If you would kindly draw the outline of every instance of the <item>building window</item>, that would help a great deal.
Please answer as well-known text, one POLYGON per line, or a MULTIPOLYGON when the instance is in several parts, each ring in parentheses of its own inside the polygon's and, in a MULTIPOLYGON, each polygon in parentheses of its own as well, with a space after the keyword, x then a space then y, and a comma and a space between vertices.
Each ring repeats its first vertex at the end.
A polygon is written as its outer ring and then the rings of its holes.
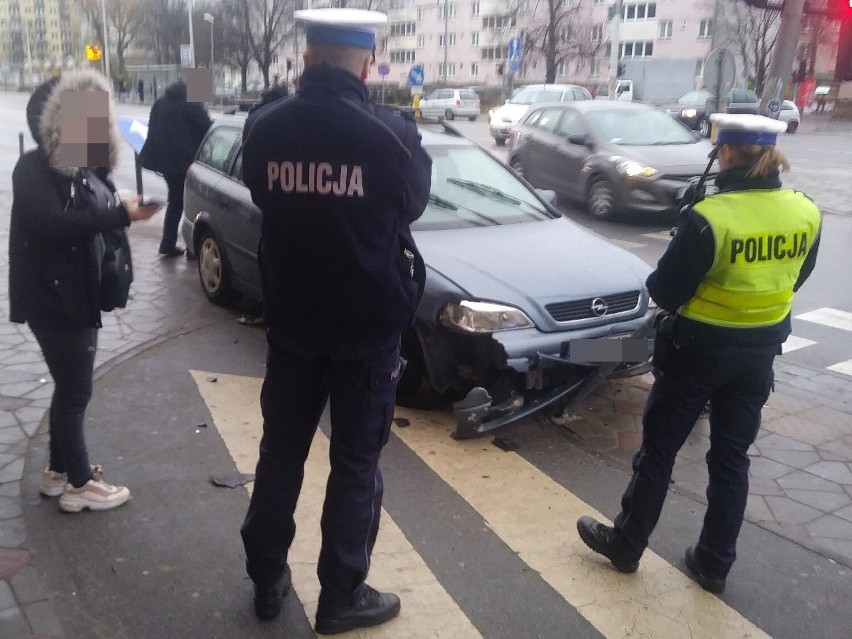
MULTIPOLYGON (((455 35, 456 34, 452 33, 447 35, 447 46, 452 49, 455 45, 455 35)), ((445 48, 444 34, 440 34, 438 38, 438 48, 441 49, 445 48)))
POLYGON ((478 76, 478 63, 475 62, 470 64, 470 70, 469 75, 471 79, 476 79, 478 76))
POLYGON ((471 45, 474 46, 479 46, 479 32, 472 32, 471 35, 471 45))
POLYGON ((622 16, 624 21, 640 21, 650 19, 656 17, 656 3, 644 3, 642 4, 632 4, 624 6, 622 16))
POLYGON ((415 50, 398 50, 390 52, 390 63, 411 63, 415 62, 415 50))
POLYGON ((446 69, 447 73, 445 74, 444 64, 440 63, 438 66, 438 77, 455 77, 456 66, 454 61, 450 63, 448 63, 446 69))
POLYGON ((557 65, 556 70, 556 75, 559 76, 563 76, 567 75, 567 64, 564 60, 557 65))
POLYGON ((388 37, 384 37, 380 39, 380 43, 379 50, 383 52, 388 50, 388 37))
POLYGON ((662 20, 659 24, 659 39, 671 39, 673 31, 673 20, 662 20))
POLYGON ((593 25, 591 31, 591 38, 592 42, 600 42, 603 38, 603 25, 593 25))
POLYGON ((505 16, 494 15, 490 16, 482 17, 482 25, 484 30, 493 30, 491 31, 502 29, 508 26, 516 26, 516 20, 515 16, 505 16))
POLYGON ((712 37, 712 19, 704 19, 700 21, 699 32, 699 38, 708 38, 712 37))
POLYGON ((439 20, 443 21, 443 20, 455 17, 456 13, 456 7, 455 3, 449 4, 445 2, 439 6, 439 20))
POLYGON ((471 16, 474 17, 478 17, 480 14, 480 4, 478 0, 471 3, 471 16))
POLYGON ((593 0, 593 4, 596 5, 600 5, 604 4, 604 0, 593 0))
POLYGON ((507 56, 506 52, 504 48, 500 46, 494 47, 484 47, 480 49, 481 53, 481 60, 505 60, 507 56))
POLYGON ((425 36, 422 35, 418 35, 417 38, 416 45, 418 49, 423 49, 425 45, 425 36))
POLYGON ((651 57, 653 53, 653 42, 647 41, 642 42, 622 42, 620 48, 620 54, 619 58, 638 58, 651 57))
POLYGON ((601 65, 601 59, 592 59, 590 62, 590 68, 589 75, 593 77, 600 75, 601 65))
POLYGON ((419 21, 423 19, 423 9, 419 7, 417 8, 416 17, 417 21, 419 21))
POLYGON ((396 0, 393 4, 393 8, 398 9, 402 9, 413 8, 415 5, 415 0, 396 0))
POLYGON ((390 24, 389 35, 392 37, 397 37, 413 35, 415 34, 416 22, 398 22, 390 24))

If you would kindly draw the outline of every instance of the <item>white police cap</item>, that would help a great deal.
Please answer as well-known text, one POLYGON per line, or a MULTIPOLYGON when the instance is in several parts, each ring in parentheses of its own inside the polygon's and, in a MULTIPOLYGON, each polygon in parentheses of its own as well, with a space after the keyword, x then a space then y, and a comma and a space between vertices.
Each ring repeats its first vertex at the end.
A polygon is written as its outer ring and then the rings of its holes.
POLYGON ((738 145, 775 145, 777 141, 777 135, 787 130, 786 123, 765 116, 753 114, 737 114, 715 113, 710 115, 710 119, 713 125, 713 142, 717 145, 727 144, 738 145))
POLYGON ((387 23, 387 15, 381 12, 346 8, 327 8, 319 9, 298 10, 294 12, 294 20, 304 23, 305 27, 306 40, 308 44, 328 44, 342 46, 348 46, 370 50, 374 48, 377 29, 387 23))

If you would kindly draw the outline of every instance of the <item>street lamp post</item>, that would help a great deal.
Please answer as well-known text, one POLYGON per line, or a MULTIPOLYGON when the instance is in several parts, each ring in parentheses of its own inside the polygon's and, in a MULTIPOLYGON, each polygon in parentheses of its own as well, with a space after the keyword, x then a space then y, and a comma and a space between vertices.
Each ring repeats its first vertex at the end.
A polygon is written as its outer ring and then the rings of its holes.
POLYGON ((193 0, 189 0, 187 4, 189 19, 190 59, 190 67, 194 69, 196 65, 195 62, 194 35, 193 32, 193 0))
POLYGON ((204 20, 210 23, 210 68, 213 69, 214 51, 214 21, 215 19, 213 15, 209 13, 204 13, 204 20))
POLYGON ((106 77, 111 80, 109 60, 109 50, 108 33, 109 29, 107 21, 106 5, 105 0, 101 0, 102 19, 103 29, 103 56, 105 72, 106 77))

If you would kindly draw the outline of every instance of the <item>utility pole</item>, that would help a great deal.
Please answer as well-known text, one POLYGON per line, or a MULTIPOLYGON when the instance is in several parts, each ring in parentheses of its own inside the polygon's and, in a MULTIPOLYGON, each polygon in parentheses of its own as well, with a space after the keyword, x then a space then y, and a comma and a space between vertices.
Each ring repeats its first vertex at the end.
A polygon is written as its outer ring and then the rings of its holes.
POLYGON ((617 75, 620 47, 619 31, 623 8, 622 0, 615 0, 613 7, 613 14, 610 26, 610 37, 611 45, 609 67, 609 86, 608 99, 616 99, 615 91, 617 80, 617 75))
POLYGON ((33 78, 33 63, 30 36, 30 23, 27 19, 23 24, 27 62, 25 66, 29 75, 28 82, 33 90, 35 88, 35 84, 33 78))
POLYGON ((187 4, 188 9, 189 21, 190 66, 191 68, 195 68, 195 51, 194 47, 193 24, 193 0, 189 0, 187 4))
POLYGON ((443 77, 443 83, 445 87, 447 85, 448 67, 448 5, 448 0, 444 0, 444 54, 443 77))
POLYGON ((798 42, 802 32, 805 0, 784 0, 782 15, 771 62, 765 85, 762 93, 759 113, 774 118, 778 118, 786 82, 790 77, 792 66, 795 60, 798 42))
POLYGON ((103 32, 103 38, 104 40, 103 45, 102 58, 104 62, 104 75, 111 81, 109 57, 109 26, 107 21, 106 4, 105 0, 101 0, 103 32))

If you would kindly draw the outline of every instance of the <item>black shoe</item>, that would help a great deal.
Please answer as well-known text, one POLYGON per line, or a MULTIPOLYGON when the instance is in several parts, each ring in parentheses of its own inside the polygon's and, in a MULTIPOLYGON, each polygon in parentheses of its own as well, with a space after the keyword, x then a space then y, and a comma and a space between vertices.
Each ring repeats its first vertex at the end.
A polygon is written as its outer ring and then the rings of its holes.
POLYGON ((262 620, 272 620, 278 617, 282 609, 282 602, 283 598, 289 591, 291 587, 291 575, 289 566, 287 566, 284 574, 278 582, 270 585, 266 585, 254 584, 254 603, 255 613, 258 618, 262 620))
POLYGON ((344 633, 355 629, 376 626, 384 623, 399 615, 401 605, 399 597, 391 593, 381 593, 364 583, 363 593, 354 606, 329 611, 324 614, 317 610, 315 629, 317 633, 326 635, 344 633))
POLYGON ((177 247, 173 247, 175 248, 165 251, 160 250, 159 255, 164 258, 170 258, 179 257, 184 254, 184 249, 177 247))
POLYGON ((583 516, 577 520, 577 529, 580 537, 587 546, 596 552, 608 558, 614 567, 622 573, 633 573, 638 569, 639 561, 626 557, 624 551, 618 548, 611 540, 613 528, 606 526, 589 516, 583 516))
POLYGON ((704 589, 715 594, 722 594, 726 585, 726 578, 710 577, 704 568, 700 566, 695 554, 695 548, 691 546, 685 551, 685 563, 695 581, 704 589))

